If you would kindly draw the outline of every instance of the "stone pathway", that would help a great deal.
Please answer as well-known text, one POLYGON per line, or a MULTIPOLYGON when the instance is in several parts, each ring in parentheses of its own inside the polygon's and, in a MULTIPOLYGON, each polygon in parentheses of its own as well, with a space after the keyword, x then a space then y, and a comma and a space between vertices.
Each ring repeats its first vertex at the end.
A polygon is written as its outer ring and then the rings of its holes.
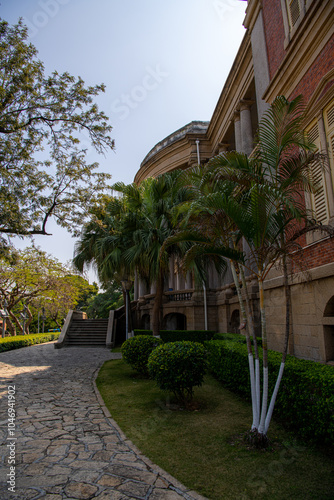
POLYGON ((53 342, 24 348, 0 354, 1 397, 0 416, 0 448, 1 452, 0 491, 0 500, 36 500, 42 498, 47 500, 78 499, 121 500, 130 499, 153 500, 199 500, 205 498, 189 490, 150 461, 130 442, 111 418, 93 383, 99 369, 104 361, 120 356, 102 348, 66 348, 55 350, 53 342))

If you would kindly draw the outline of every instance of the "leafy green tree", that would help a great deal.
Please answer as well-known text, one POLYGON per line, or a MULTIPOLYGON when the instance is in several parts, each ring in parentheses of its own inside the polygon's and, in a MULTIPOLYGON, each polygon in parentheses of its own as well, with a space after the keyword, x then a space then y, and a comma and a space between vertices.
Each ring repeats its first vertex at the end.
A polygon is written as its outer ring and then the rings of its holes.
MULTIPOLYGON (((75 306, 79 293, 79 289, 73 286, 68 276, 69 270, 56 259, 51 257, 41 250, 34 247, 29 247, 22 251, 13 250, 9 258, 0 258, 0 301, 2 309, 6 300, 9 317, 7 321, 8 331, 15 336, 17 328, 20 333, 25 333, 29 332, 29 326, 33 319, 32 308, 49 308, 56 311, 62 310, 63 318, 69 309, 75 306), (20 315, 24 305, 27 316, 24 332, 20 315)), ((54 313, 54 319, 58 319, 59 314, 54 313)))
POLYGON ((93 148, 99 153, 103 153, 114 148, 114 143, 110 136, 111 127, 106 116, 94 102, 94 97, 105 90, 104 85, 86 86, 80 77, 76 79, 68 73, 59 74, 56 70, 49 76, 45 76, 42 62, 37 59, 37 49, 27 41, 27 29, 21 20, 12 27, 5 20, 0 20, 0 57, 1 61, 0 76, 0 202, 1 206, 0 223, 0 235, 19 235, 48 234, 47 229, 48 223, 52 217, 58 224, 75 234, 87 215, 88 206, 105 190, 110 174, 96 172, 98 163, 89 164, 86 160, 87 149, 80 144, 80 134, 86 133, 93 148))
POLYGON ((117 309, 123 305, 123 300, 121 287, 117 281, 113 281, 106 289, 104 292, 101 292, 92 297, 89 301, 86 310, 87 313, 90 318, 108 318, 110 310, 114 310, 117 309))

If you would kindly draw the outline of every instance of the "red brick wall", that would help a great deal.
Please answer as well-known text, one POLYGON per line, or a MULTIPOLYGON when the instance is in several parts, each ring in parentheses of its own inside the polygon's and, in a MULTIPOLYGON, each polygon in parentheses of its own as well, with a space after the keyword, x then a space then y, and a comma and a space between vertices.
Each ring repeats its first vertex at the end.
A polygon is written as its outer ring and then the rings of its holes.
POLYGON ((296 259, 295 258, 294 271, 297 272, 302 270, 315 268, 319 266, 334 262, 334 238, 331 238, 324 241, 320 241, 319 243, 315 244, 303 249, 302 251, 295 255, 296 259))
POLYGON ((283 20, 280 0, 263 0, 263 12, 264 26, 266 41, 269 64, 270 79, 272 79, 283 60, 285 56, 284 44, 285 36, 283 20))
POLYGON ((334 64, 334 34, 324 48, 316 60, 299 83, 291 95, 290 100, 300 94, 302 94, 304 98, 305 102, 308 102, 320 81, 322 77, 332 69, 334 64))

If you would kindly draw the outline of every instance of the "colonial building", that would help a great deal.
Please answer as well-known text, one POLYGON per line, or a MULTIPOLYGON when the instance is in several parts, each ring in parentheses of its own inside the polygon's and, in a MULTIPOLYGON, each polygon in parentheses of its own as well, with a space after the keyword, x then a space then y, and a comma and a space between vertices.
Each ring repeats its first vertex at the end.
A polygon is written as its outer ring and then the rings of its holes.
MULTIPOLYGON (((248 153, 252 152, 255 133, 262 115, 276 96, 283 95, 290 99, 302 94, 307 105, 307 117, 305 128, 318 147, 329 156, 328 168, 324 171, 314 169, 323 186, 313 195, 305 194, 305 204, 311 208, 322 223, 334 226, 334 0, 248 0, 244 24, 246 32, 209 123, 194 121, 159 142, 145 157, 134 180, 139 184, 143 179, 179 168, 184 169, 199 162, 203 163, 220 152, 232 150, 248 153)), ((306 235, 302 241, 302 258, 304 270, 295 269, 290 281, 292 304, 292 332, 289 349, 296 356, 323 362, 334 361, 334 239, 322 234, 306 235)), ((177 262, 171 262, 169 284, 164 300, 163 315, 165 328, 212 329, 223 332, 236 332, 239 325, 239 306, 229 272, 223 279, 211 271, 206 290, 194 290, 191 275, 184 277, 178 272, 177 262)), ((266 280, 267 309, 269 348, 278 350, 282 349, 285 319, 285 305, 282 274, 278 270, 266 280)), ((138 317, 142 327, 150 326, 153 290, 146 290, 136 280, 135 297, 138 301, 138 317)), ((257 283, 249 277, 248 282, 255 311, 258 303, 257 283)))

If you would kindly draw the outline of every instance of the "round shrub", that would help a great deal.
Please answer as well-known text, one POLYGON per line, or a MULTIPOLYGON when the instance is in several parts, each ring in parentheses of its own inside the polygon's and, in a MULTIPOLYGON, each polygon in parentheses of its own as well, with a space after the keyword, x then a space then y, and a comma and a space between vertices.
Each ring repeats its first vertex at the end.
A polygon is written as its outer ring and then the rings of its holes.
POLYGON ((149 356, 154 349, 159 345, 162 344, 162 339, 148 335, 140 335, 129 339, 124 342, 121 349, 123 359, 133 368, 144 375, 148 375, 148 371, 147 366, 149 356))
POLYGON ((156 348, 150 355, 148 361, 148 368, 149 374, 157 383, 160 389, 172 392, 181 403, 186 405, 192 400, 193 394, 193 387, 201 385, 207 368, 206 352, 202 344, 189 341, 178 341, 180 342, 166 343, 156 348))

